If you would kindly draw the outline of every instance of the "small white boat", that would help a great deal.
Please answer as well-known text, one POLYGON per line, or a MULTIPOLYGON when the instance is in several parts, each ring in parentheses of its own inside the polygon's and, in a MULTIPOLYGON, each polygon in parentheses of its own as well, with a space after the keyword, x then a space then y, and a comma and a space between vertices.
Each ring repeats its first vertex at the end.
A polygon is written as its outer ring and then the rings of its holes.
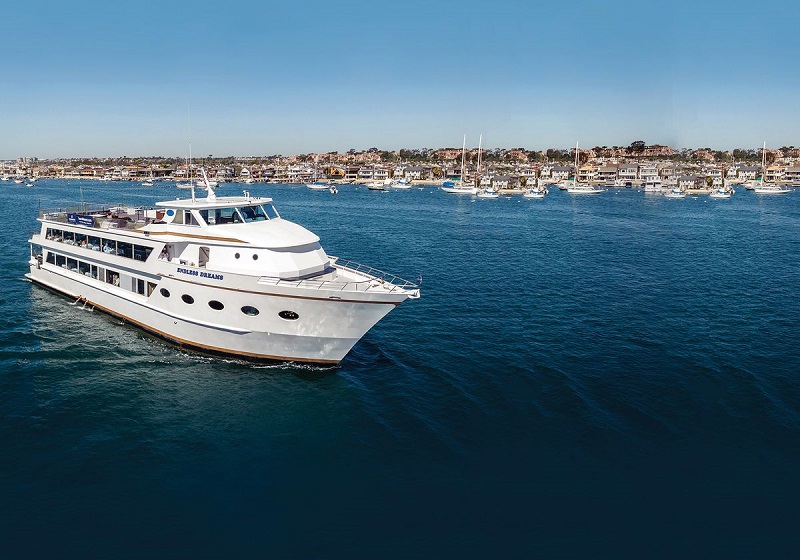
POLYGON ((17 178, 12 181, 16 184, 21 184, 25 182, 25 179, 23 178, 17 178))
POLYGON ((459 182, 448 184, 448 185, 443 184, 440 189, 446 193, 451 194, 468 194, 473 195, 477 194, 479 189, 459 182))
POLYGON ((392 182, 392 187, 396 189, 405 190, 411 189, 412 187, 411 183, 404 179, 403 179, 396 181, 392 182))
POLYGON ((495 188, 489 187, 478 192, 476 196, 479 198, 492 199, 496 199, 500 197, 499 193, 495 188))
POLYGON ((599 194, 604 192, 606 190, 597 186, 583 183, 578 183, 576 182, 567 188, 567 193, 572 194, 599 194))
POLYGON ((320 191, 325 190, 329 190, 330 186, 329 184, 316 182, 314 183, 306 184, 306 187, 312 190, 318 190, 320 191))
POLYGON ((660 180, 656 179, 654 180, 649 180, 644 183, 643 192, 662 192, 666 189, 663 184, 660 180))
POLYGON ((765 195, 776 194, 787 194, 793 191, 792 189, 787 187, 776 184, 762 184, 754 188, 753 190, 755 194, 765 195))
POLYGON ((733 195, 735 191, 729 188, 719 188, 711 192, 709 196, 714 199, 729 199, 733 195))
POLYGON ((533 188, 526 191, 523 195, 524 198, 537 199, 543 199, 549 192, 547 188, 541 186, 539 187, 533 188))
POLYGON ((375 181, 370 183, 368 183, 367 186, 368 190, 384 191, 388 190, 388 185, 381 181, 375 181))
POLYGON ((677 188, 673 188, 663 194, 667 198, 681 199, 686 198, 687 194, 684 190, 677 188))
POLYGON ((332 194, 338 194, 338 190, 336 186, 332 185, 331 185, 329 189, 329 192, 332 194))
POLYGON ((144 187, 152 187, 154 186, 154 182, 150 179, 145 179, 147 180, 142 181, 141 185, 144 187))

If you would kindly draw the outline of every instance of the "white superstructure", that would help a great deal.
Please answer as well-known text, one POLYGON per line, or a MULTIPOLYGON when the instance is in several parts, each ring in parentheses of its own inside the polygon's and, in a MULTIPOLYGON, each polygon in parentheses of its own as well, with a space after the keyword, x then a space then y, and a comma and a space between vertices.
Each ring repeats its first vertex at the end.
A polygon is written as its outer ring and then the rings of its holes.
POLYGON ((314 233, 279 216, 270 198, 252 197, 247 191, 240 197, 216 197, 211 187, 205 199, 180 199, 157 203, 155 208, 91 207, 40 212, 41 230, 31 237, 30 280, 120 318, 175 343, 203 351, 251 359, 307 362, 337 364, 372 326, 403 300, 419 297, 419 286, 371 268, 328 256, 314 233))

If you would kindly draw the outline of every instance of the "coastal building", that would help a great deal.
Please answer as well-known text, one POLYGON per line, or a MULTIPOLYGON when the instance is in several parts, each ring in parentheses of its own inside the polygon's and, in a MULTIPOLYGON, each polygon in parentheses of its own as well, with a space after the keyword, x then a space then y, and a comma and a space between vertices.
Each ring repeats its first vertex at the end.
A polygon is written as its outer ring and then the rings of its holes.
POLYGON ((638 164, 624 164, 619 167, 618 178, 626 183, 634 183, 639 179, 638 174, 638 164))
POLYGON ((786 167, 783 179, 783 181, 789 184, 796 185, 800 185, 800 167, 796 166, 786 167))
POLYGON ((601 166, 597 169, 597 181, 604 184, 613 184, 617 180, 618 176, 618 170, 617 166, 609 165, 601 166))
POLYGON ((760 168, 756 166, 752 166, 738 165, 737 175, 736 175, 739 179, 743 179, 747 181, 754 180, 757 178, 760 172, 760 168))
POLYGON ((682 175, 677 177, 677 184, 678 188, 686 190, 690 190, 695 188, 695 186, 698 182, 698 177, 694 176, 686 175, 682 175))
POLYGON ((406 167, 404 178, 410 181, 415 180, 419 181, 422 180, 427 180, 431 178, 431 171, 424 167, 415 166, 415 167, 406 167))
POLYGON ((786 169, 785 166, 773 165, 767 167, 765 173, 764 177, 764 181, 771 183, 775 183, 783 181, 786 169))
POLYGON ((598 168, 593 165, 588 164, 581 167, 578 171, 578 181, 585 183, 596 182, 598 179, 598 168))
POLYGON ((647 163, 639 165, 639 177, 642 182, 646 182, 653 181, 659 178, 659 173, 657 165, 653 163, 647 163))

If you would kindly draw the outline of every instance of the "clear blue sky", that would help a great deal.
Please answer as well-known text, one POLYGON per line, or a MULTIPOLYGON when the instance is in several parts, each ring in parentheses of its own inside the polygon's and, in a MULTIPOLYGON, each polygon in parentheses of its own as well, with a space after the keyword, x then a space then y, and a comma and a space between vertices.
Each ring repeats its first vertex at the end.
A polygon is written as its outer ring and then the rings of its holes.
POLYGON ((460 146, 463 133, 473 146, 482 132, 486 147, 566 148, 579 140, 582 146, 630 144, 635 139, 681 147, 711 146, 717 148, 800 145, 798 11, 795 2, 645 1, 420 1, 192 2, 146 1, 124 3, 75 1, 16 2, 1 11, 0 158, 147 155, 184 156, 191 138, 194 155, 267 155, 364 149, 374 146, 384 149, 460 146))

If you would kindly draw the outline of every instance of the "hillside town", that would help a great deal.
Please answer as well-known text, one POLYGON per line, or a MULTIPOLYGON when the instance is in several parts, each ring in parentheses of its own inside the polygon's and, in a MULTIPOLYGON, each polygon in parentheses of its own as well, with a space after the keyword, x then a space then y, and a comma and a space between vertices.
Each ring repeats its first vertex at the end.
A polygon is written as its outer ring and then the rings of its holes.
POLYGON ((490 184, 499 191, 521 189, 537 180, 555 183, 572 178, 585 183, 612 186, 635 186, 654 180, 702 185, 720 185, 724 178, 743 182, 762 177, 766 182, 800 186, 800 149, 792 146, 773 150, 743 149, 716 151, 706 148, 677 150, 663 145, 650 145, 637 141, 626 147, 597 146, 590 149, 550 149, 543 151, 531 151, 520 148, 487 150, 454 148, 384 151, 374 148, 356 151, 249 157, 201 157, 191 161, 162 157, 78 158, 41 160, 32 156, 0 162, 0 176, 6 180, 14 177, 87 179, 111 181, 182 180, 204 169, 209 178, 221 182, 307 183, 317 181, 341 184, 400 179, 418 184, 440 184, 444 181, 453 180, 490 184))

